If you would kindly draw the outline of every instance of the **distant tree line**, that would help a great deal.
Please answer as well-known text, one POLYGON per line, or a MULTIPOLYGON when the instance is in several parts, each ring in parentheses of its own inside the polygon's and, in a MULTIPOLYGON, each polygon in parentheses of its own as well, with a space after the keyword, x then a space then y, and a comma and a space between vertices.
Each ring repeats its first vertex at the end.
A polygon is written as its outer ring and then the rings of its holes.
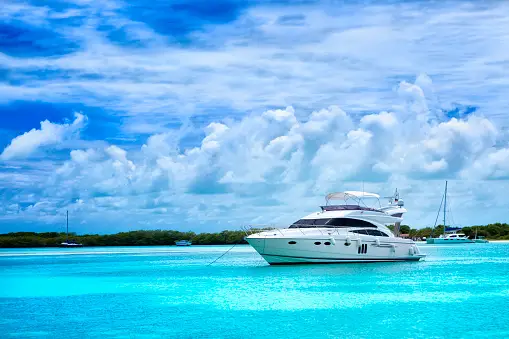
MULTIPOLYGON (((184 232, 169 230, 141 230, 104 235, 82 235, 70 234, 69 240, 83 244, 85 246, 143 246, 166 245, 174 245, 174 242, 180 240, 190 240, 196 245, 246 244, 244 238, 246 234, 242 231, 230 231, 226 230, 218 233, 204 233, 184 232)), ((0 248, 43 247, 55 247, 66 240, 66 234, 54 232, 39 233, 31 232, 18 232, 14 233, 0 234, 0 248)), ((486 237, 488 239, 500 239, 509 240, 509 224, 503 223, 496 223, 483 226, 475 226, 465 227, 461 230, 468 236, 474 238, 477 229, 477 235, 486 237)), ((407 225, 400 226, 400 233, 407 234, 411 237, 423 237, 438 236, 443 233, 443 226, 440 225, 434 229, 430 227, 419 229, 413 229, 407 225)))
MULTIPOLYGON (((509 224, 505 223, 493 223, 495 224, 479 225, 464 227, 461 230, 464 234, 470 238, 474 238, 477 231, 477 236, 483 236, 488 239, 497 240, 509 240, 509 224)), ((444 225, 439 225, 434 228, 429 227, 418 229, 414 229, 407 225, 400 225, 400 234, 408 234, 412 238, 422 238, 424 237, 429 238, 430 236, 437 237, 444 232, 444 225)), ((390 227, 392 231, 394 227, 390 227)))
MULTIPOLYGON (((247 235, 242 231, 224 231, 217 233, 204 233, 196 234, 193 232, 184 232, 169 230, 141 230, 139 231, 122 232, 117 234, 99 235, 95 234, 77 235, 73 233, 69 235, 69 240, 88 246, 143 246, 166 245, 174 245, 174 242, 180 240, 192 240, 193 244, 200 245, 209 245, 232 244, 247 243, 243 238, 247 235)), ((66 233, 48 232, 44 233, 26 232, 18 232, 16 233, 0 234, 0 248, 39 247, 53 247, 57 246, 66 240, 66 233)))

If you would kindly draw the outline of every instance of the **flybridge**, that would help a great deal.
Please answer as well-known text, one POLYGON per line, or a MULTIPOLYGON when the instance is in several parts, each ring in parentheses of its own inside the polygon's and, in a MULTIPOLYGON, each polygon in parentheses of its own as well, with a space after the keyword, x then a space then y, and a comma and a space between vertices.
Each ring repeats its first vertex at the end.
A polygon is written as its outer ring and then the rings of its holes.
POLYGON ((326 196, 326 202, 325 206, 320 206, 322 212, 331 211, 362 211, 368 211, 382 214, 386 214, 392 217, 401 218, 406 209, 403 208, 404 202, 399 199, 399 194, 396 189, 395 195, 389 197, 385 197, 389 199, 389 205, 383 207, 380 205, 379 194, 359 191, 350 191, 330 193, 326 196), (372 207, 367 207, 363 202, 364 199, 373 199, 377 200, 380 207, 376 208, 372 207), (329 205, 329 200, 343 200, 345 204, 339 205, 329 205), (348 203, 349 199, 351 203, 348 203))
POLYGON ((379 201, 380 196, 378 194, 359 191, 347 191, 343 192, 336 192, 327 194, 326 199, 326 206, 321 206, 322 212, 327 211, 346 211, 357 210, 378 212, 383 213, 381 210, 364 206, 360 206, 363 199, 375 199, 379 201), (329 200, 344 200, 345 204, 343 205, 329 205, 329 200), (347 200, 353 201, 353 204, 347 204, 347 200))
MULTIPOLYGON (((373 208, 365 207, 360 206, 364 199, 373 199, 377 200, 380 206, 380 197, 377 193, 373 193, 358 191, 346 191, 344 192, 336 192, 327 194, 325 198, 326 202, 326 206, 322 206, 322 211, 329 210, 329 211, 336 210, 350 210, 355 209, 377 211, 383 211, 384 208, 377 209, 373 208), (329 200, 342 200, 346 203, 343 205, 329 205, 329 200), (347 204, 347 200, 353 201, 353 204, 347 204)), ((404 206, 403 201, 399 199, 399 194, 396 188, 396 191, 394 195, 389 197, 384 197, 389 199, 389 206, 404 206)))
POLYGON ((365 192, 357 191, 346 191, 344 192, 339 192, 331 193, 326 196, 326 201, 333 200, 345 200, 345 201, 349 199, 357 200, 365 198, 372 198, 379 199, 380 197, 378 194, 365 192))

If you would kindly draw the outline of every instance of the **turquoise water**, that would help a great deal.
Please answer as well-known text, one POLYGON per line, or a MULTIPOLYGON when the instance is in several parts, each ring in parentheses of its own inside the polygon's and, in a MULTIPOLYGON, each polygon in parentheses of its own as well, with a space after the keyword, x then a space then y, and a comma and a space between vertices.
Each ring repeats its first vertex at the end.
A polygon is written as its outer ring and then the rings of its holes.
POLYGON ((420 244, 421 251, 429 254, 425 261, 410 263, 389 263, 287 266, 269 266, 249 246, 237 246, 214 264, 206 266, 226 251, 229 246, 155 247, 0 250, 0 331, 2 337, 81 338, 85 337, 112 338, 357 338, 394 337, 428 338, 509 337, 509 244, 490 243, 446 246, 420 244))

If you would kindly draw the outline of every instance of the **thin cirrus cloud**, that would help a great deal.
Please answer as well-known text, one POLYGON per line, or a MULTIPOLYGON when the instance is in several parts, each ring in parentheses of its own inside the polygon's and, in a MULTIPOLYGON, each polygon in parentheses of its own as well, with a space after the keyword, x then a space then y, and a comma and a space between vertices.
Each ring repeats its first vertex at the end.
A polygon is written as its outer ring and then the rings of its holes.
POLYGON ((507 130, 508 51, 500 47, 509 42, 508 5, 502 1, 483 6, 475 2, 445 2, 429 5, 419 2, 369 5, 308 2, 298 5, 282 2, 245 3, 221 1, 209 6, 193 1, 179 4, 111 1, 91 2, 86 1, 39 3, 13 1, 0 8, 0 51, 0 108, 19 119, 16 130, 0 125, 1 137, 0 194, 3 225, 29 221, 35 225, 51 225, 66 207, 87 221, 83 229, 104 232, 129 228, 114 221, 118 211, 129 215, 133 227, 170 227, 200 230, 227 228, 255 221, 288 222, 317 206, 319 197, 332 190, 364 187, 387 193, 397 187, 408 195, 412 213, 407 217, 418 226, 428 224, 444 179, 457 179, 457 200, 464 220, 495 221, 503 217, 497 199, 481 193, 487 189, 494 194, 507 187, 507 130), (44 111, 77 106, 84 114, 65 124, 57 113, 42 119, 40 128, 28 123, 30 112, 12 110, 21 102, 44 103, 44 111), (483 202, 490 211, 486 218, 469 215, 468 207, 483 202), (27 125, 20 128, 26 115, 27 125))

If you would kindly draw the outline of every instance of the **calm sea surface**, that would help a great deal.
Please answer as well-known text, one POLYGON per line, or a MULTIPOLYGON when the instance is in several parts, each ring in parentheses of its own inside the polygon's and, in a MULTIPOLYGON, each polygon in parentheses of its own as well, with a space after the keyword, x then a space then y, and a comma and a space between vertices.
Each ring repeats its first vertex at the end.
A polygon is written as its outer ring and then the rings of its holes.
POLYGON ((451 338, 509 337, 509 243, 490 243, 446 246, 420 244, 421 251, 429 254, 425 261, 410 263, 386 263, 288 266, 268 266, 258 254, 248 246, 237 246, 214 264, 206 266, 231 246, 153 247, 133 247, 58 249, 32 249, 0 250, 0 337, 43 338, 154 338, 374 338, 378 337, 451 338))

